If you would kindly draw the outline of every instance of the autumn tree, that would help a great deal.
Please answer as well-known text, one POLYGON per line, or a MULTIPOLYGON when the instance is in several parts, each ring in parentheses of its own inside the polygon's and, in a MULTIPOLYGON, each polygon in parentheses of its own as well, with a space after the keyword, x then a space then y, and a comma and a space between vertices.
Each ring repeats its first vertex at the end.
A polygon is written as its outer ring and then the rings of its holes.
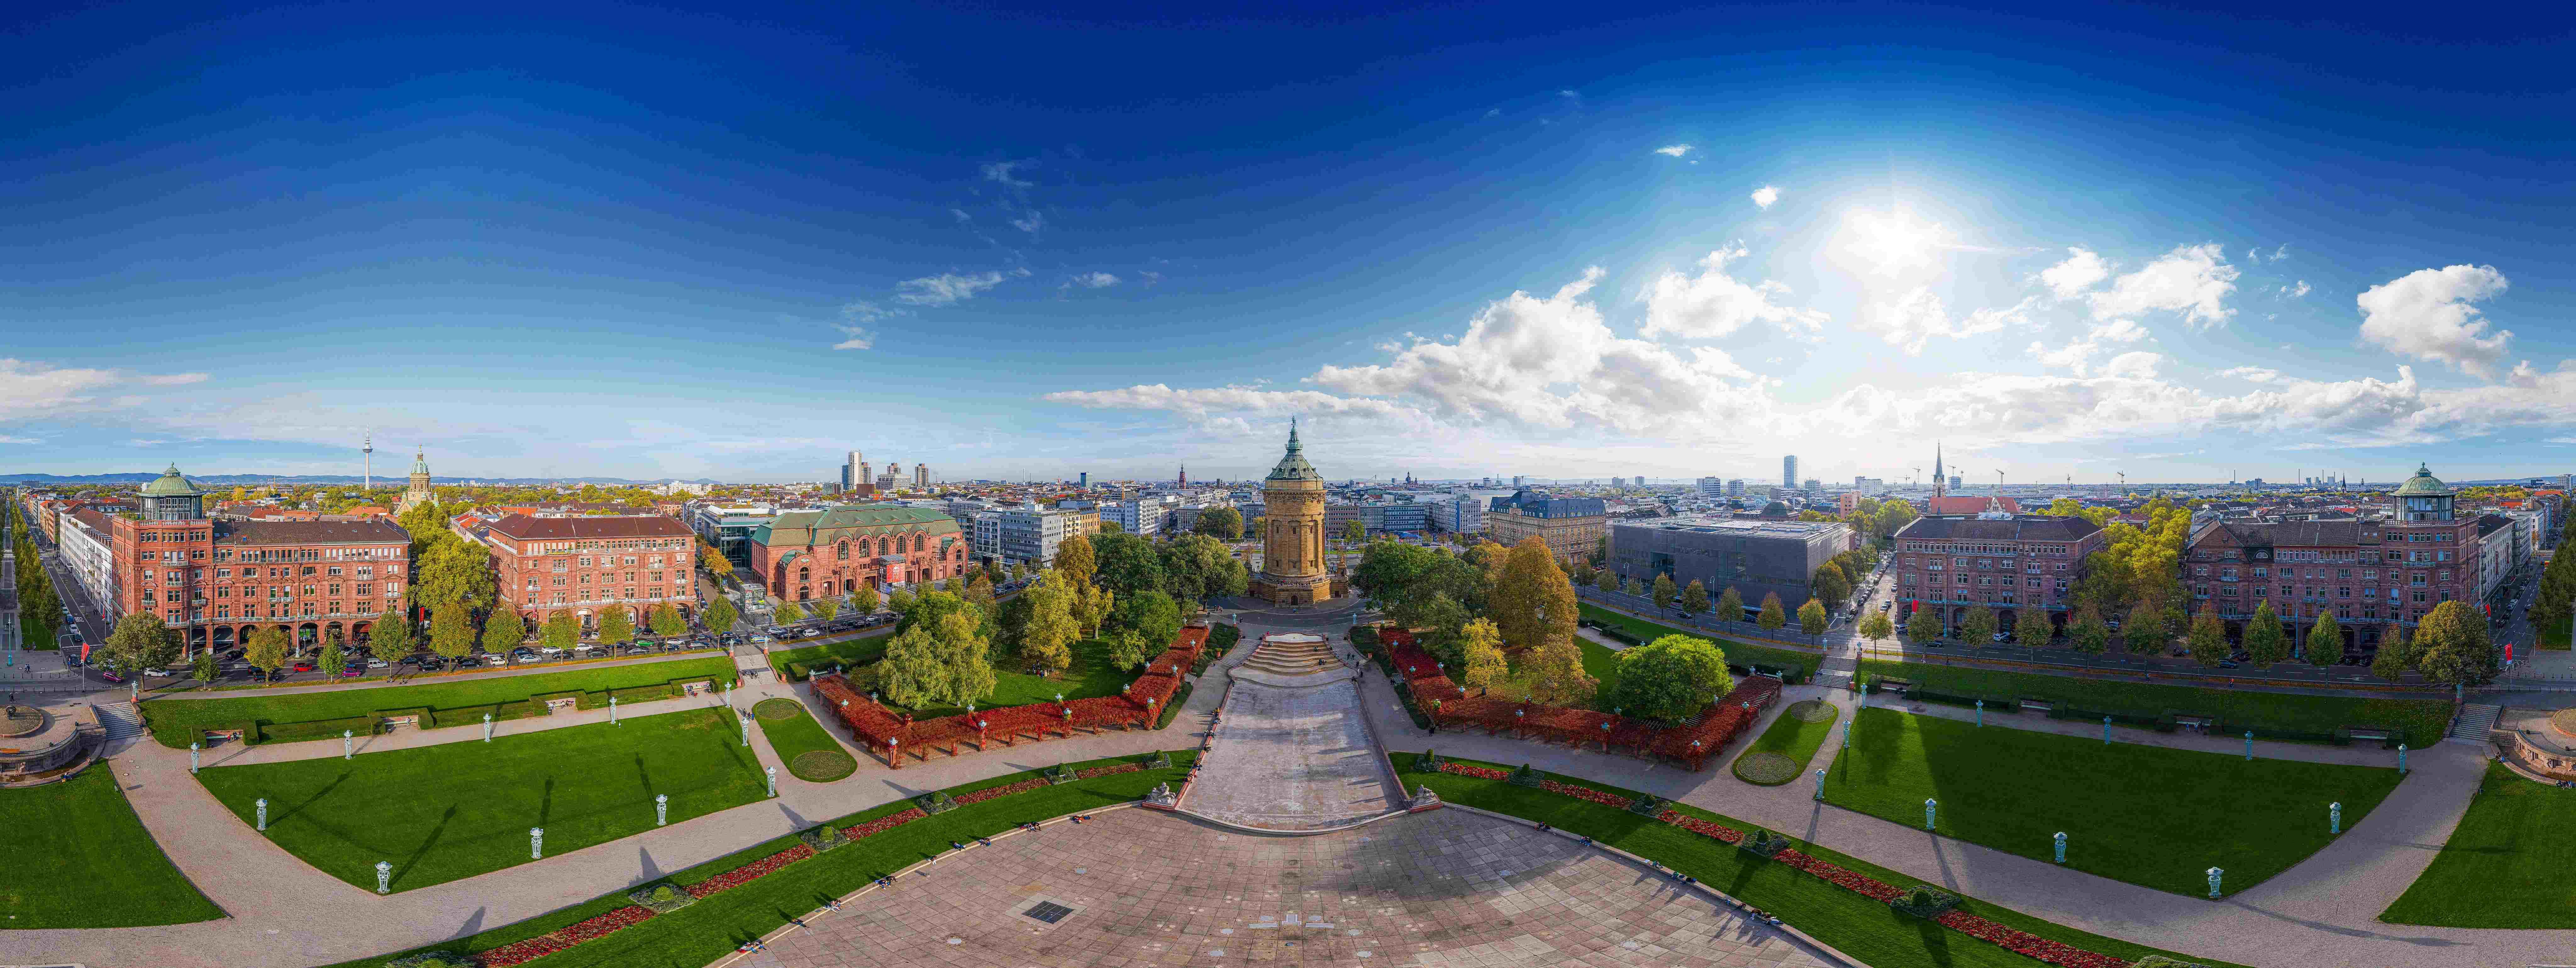
POLYGON ((888 701, 897 706, 916 708, 940 703, 949 693, 949 667, 943 658, 936 634, 927 626, 917 625, 896 634, 888 644, 883 657, 874 667, 877 687, 888 701))
POLYGON ((1802 631, 1809 635, 1821 635, 1826 629, 1829 621, 1827 611, 1818 599, 1811 598, 1802 604, 1797 614, 1802 631))
POLYGON ((435 607, 430 628, 430 642, 431 650, 452 664, 473 650, 475 643, 475 631, 469 619, 469 608, 461 603, 450 602, 435 607))
POLYGON ((2289 659, 2291 642, 2269 601, 2265 599, 2259 602, 2241 634, 2249 662, 2259 668, 2268 667, 2289 659))
POLYGON ((1811 588, 1816 598, 1821 599, 1828 608, 1839 608, 1852 594, 1852 582, 1837 563, 1828 561, 1811 575, 1811 588))
POLYGON ((1871 611, 1858 623, 1857 630, 1862 637, 1873 640, 1881 640, 1891 637, 1895 632, 1894 622, 1885 611, 1871 611))
POLYGON ((482 648, 486 653, 503 654, 519 646, 525 635, 524 621, 514 609, 504 608, 496 611, 485 620, 481 636, 482 648))
POLYGON ((626 606, 611 604, 599 615, 597 637, 601 644, 612 647, 621 646, 633 640, 634 626, 626 606))
POLYGON ((1679 592, 1670 575, 1659 573, 1655 577, 1652 590, 1655 604, 1659 607, 1670 605, 1679 592))
POLYGON ((1989 644, 1998 624, 1997 616, 1991 608, 1981 605, 1971 609, 1961 623, 1962 636, 1972 645, 1982 645, 1989 644))
POLYGON ((541 641, 548 646, 563 650, 570 650, 579 644, 581 629, 579 621, 570 611, 558 611, 545 619, 541 626, 541 641))
POLYGON ((1056 556, 1054 570, 1063 576, 1066 581, 1076 586, 1090 585, 1098 566, 1090 540, 1083 536, 1067 537, 1060 542, 1056 556))
POLYGON ((1509 550, 1499 579, 1494 582, 1486 611, 1507 642, 1524 645, 1563 639, 1571 646, 1579 610, 1574 595, 1548 546, 1534 535, 1509 550))
POLYGON ((664 602, 653 607, 650 612, 649 620, 652 631, 658 636, 669 637, 683 635, 687 630, 687 623, 676 606, 668 602, 664 602))
POLYGON ((2154 655, 2163 648, 2167 637, 2162 609, 2151 602, 2140 601, 2133 607, 2121 630, 2124 646, 2130 654, 2143 657, 2154 655))
POLYGON ((1717 617, 1725 621, 1738 622, 1743 621, 1744 602, 1742 596, 1734 586, 1728 586, 1721 594, 1714 608, 1717 617))
POLYGON ((1480 694, 1508 673, 1508 662, 1501 648, 1503 641, 1500 631, 1489 619, 1476 619, 1466 624, 1460 636, 1462 648, 1461 683, 1479 690, 1480 694))
POLYGON ((2391 623, 2381 638, 2377 651, 2369 668, 2372 675, 2393 683, 2399 681, 2402 674, 2413 667, 2413 652, 2407 640, 2403 626, 2391 623))
POLYGON ((1068 668, 1072 658, 1070 647, 1081 636, 1082 622, 1078 614, 1081 594, 1060 571, 1049 570, 1021 596, 1029 603, 1030 614, 1022 636, 1020 654, 1029 663, 1051 674, 1068 668))
POLYGON ((813 615, 827 622, 833 620, 839 612, 839 601, 833 598, 826 597, 815 601, 813 605, 813 615))
POLYGON ((2211 604, 2205 604, 2193 619, 2186 634, 2186 642, 2190 656, 2204 668, 2214 668, 2227 659, 2229 651, 2223 622, 2211 604))
POLYGON ((772 611, 774 621, 780 624, 792 624, 803 621, 806 617, 806 611, 796 602, 783 600, 772 611))
POLYGON ((1543 704, 1561 706, 1579 706, 1589 701, 1599 685, 1584 669, 1579 650, 1571 635, 1546 640, 1525 658, 1522 678, 1533 700, 1543 704))
POLYGON ((2051 643, 2055 631, 2045 612, 2035 612, 2022 615, 2016 622, 2014 633, 2018 644, 2035 649, 2045 647, 2051 643))
POLYGON ((1757 619, 1757 625, 1767 633, 1775 633, 1787 624, 1788 616, 1782 603, 1776 592, 1767 593, 1757 619))
POLYGON ((2499 660, 2490 640, 2486 622, 2464 602, 2451 601, 2439 604, 2417 625, 2412 642, 2416 669, 2435 682, 2465 686, 2483 685, 2493 680, 2499 671, 2499 660))
POLYGON ((2343 658, 2344 644, 2338 623, 2331 614, 2321 614, 2306 638, 2306 658, 2312 666, 2323 667, 2337 664, 2343 658))
POLYGON ((733 631, 739 621, 739 612, 730 600, 718 596, 702 613, 702 620, 709 631, 718 634, 725 634, 733 631))
POLYGON ((2106 652, 2111 638, 2111 632, 2102 618, 2097 607, 2087 602, 2079 609, 2075 620, 2069 627, 2070 640, 2074 649, 2085 654, 2098 656, 2106 652))
POLYGON ((374 658, 384 661, 389 665, 400 662, 411 654, 415 646, 413 629, 400 609, 382 616, 369 627, 369 651, 374 658))
POLYGON ((245 645, 244 658, 249 665, 260 670, 265 678, 273 680, 276 671, 287 663, 288 642, 285 630, 276 626, 264 626, 252 634, 245 645))
POLYGON ((1711 602, 1706 589, 1700 580, 1694 578, 1681 592, 1681 609, 1694 613, 1703 613, 1709 610, 1711 602))

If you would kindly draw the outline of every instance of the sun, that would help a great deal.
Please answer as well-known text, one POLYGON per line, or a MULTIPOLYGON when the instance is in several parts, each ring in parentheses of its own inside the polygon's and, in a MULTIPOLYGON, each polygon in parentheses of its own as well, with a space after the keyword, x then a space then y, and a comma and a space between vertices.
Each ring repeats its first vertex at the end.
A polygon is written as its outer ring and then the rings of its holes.
POLYGON ((1909 275, 1934 266, 1946 237, 1940 224, 1920 221, 1906 211, 1880 212, 1856 210, 1847 214, 1839 238, 1839 247, 1874 273, 1891 276, 1909 275))

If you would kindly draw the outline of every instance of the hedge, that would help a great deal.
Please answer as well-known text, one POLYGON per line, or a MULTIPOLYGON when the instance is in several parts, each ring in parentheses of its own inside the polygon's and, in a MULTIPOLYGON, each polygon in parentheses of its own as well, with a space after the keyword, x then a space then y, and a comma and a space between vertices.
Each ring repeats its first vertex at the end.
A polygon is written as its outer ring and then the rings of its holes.
POLYGON ((2395 740, 2422 748, 2441 739, 2448 727, 2452 703, 2446 698, 2420 698, 2380 695, 2307 695, 2098 679, 1864 659, 1860 673, 1909 680, 1916 688, 1949 695, 2042 699, 2055 703, 2054 718, 2089 719, 2097 723, 2104 716, 2151 728, 2172 728, 2174 715, 2204 715, 2218 720, 2227 736, 2254 730, 2258 737, 2330 743, 2337 729, 2348 727, 2373 727, 2392 731, 2395 740))
POLYGON ((1193 683, 1183 680, 1178 689, 1162 709, 1156 724, 1157 730, 1168 727, 1180 712, 1193 690, 1193 683))
POLYGON ((380 721, 375 715, 296 723, 270 724, 259 727, 262 742, 313 740, 340 736, 345 730, 360 735, 372 735, 377 731, 380 721))

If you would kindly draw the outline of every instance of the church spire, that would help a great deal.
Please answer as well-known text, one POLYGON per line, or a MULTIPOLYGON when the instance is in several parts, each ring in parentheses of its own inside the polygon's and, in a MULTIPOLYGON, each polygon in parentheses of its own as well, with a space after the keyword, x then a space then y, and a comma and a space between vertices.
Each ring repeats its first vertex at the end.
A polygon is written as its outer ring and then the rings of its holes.
POLYGON ((1946 477, 1943 467, 1940 442, 1936 441, 1936 456, 1934 488, 1933 493, 1936 498, 1946 495, 1946 477))

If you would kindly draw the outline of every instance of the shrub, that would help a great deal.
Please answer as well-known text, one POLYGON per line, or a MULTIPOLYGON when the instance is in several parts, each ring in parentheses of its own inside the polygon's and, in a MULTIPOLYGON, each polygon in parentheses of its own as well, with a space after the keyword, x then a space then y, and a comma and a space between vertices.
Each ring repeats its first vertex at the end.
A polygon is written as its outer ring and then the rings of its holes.
POLYGON ((1926 885, 1918 885, 1903 892, 1889 902, 1890 906, 1901 912, 1917 917, 1927 919, 1937 918, 1962 903, 1960 896, 1926 885))
POLYGON ((609 695, 621 704, 666 699, 679 695, 679 691, 674 683, 629 687, 610 691, 609 695))
POLYGON ((287 742, 338 737, 344 730, 360 735, 374 735, 380 720, 373 715, 294 723, 278 723, 262 724, 259 733, 263 742, 287 742))
POLYGON ((1163 707, 1158 718, 1155 729, 1159 730, 1169 726, 1188 699, 1193 689, 1193 684, 1187 681, 1182 681, 1177 690, 1163 707))
POLYGON ((482 962, 474 956, 462 953, 439 951, 418 954, 396 959, 386 962, 387 968, 481 968, 482 962))
POLYGON ((669 913, 696 903, 698 898, 690 893, 667 882, 638 887, 628 893, 628 898, 632 903, 658 913, 669 913))

